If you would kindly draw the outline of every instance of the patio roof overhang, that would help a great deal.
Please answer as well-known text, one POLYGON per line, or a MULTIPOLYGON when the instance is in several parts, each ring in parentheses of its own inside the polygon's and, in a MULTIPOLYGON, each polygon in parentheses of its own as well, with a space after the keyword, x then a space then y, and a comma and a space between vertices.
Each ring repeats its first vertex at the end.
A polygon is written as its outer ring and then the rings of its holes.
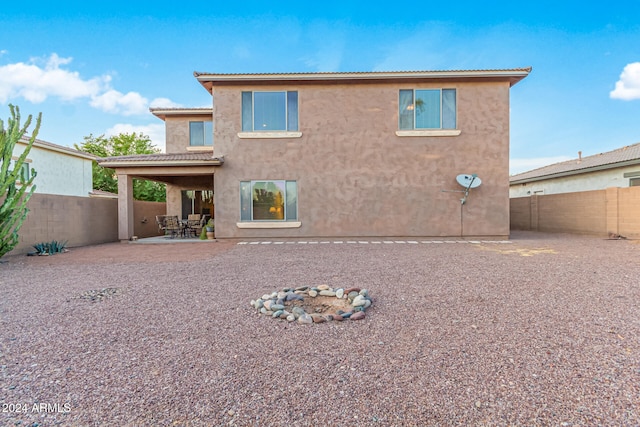
POLYGON ((149 109, 152 114, 164 121, 169 117, 201 116, 205 118, 211 119, 213 113, 213 109, 209 107, 203 107, 199 108, 151 108, 149 109))
POLYGON ((147 179, 164 183, 197 189, 198 188, 211 188, 211 177, 217 168, 224 164, 224 156, 213 156, 209 153, 185 153, 173 154, 157 153, 159 154, 119 156, 104 158, 97 162, 101 166, 114 169, 118 175, 128 175, 136 178, 147 179))

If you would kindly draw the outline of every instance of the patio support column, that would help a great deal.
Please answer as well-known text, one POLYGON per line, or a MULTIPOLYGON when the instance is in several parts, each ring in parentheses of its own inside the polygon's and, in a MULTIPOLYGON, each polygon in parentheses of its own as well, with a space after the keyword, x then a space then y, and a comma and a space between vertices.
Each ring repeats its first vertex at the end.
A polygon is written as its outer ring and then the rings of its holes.
POLYGON ((133 185, 133 178, 126 174, 117 174, 118 188, 118 237, 121 241, 128 240, 134 233, 133 185))

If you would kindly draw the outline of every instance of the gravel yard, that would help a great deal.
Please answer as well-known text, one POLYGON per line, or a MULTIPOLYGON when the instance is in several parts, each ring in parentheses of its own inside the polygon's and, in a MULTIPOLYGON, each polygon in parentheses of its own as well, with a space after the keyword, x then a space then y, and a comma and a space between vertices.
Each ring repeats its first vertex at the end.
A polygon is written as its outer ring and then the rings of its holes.
POLYGON ((231 242, 150 245, 117 243, 81 248, 50 257, 9 256, 0 267, 0 425, 41 426, 175 426, 322 426, 537 425, 572 426, 601 425, 640 426, 640 242, 577 236, 516 232, 509 243, 371 243, 327 243, 239 244, 231 242), (248 302, 283 287, 321 285, 367 288, 374 301, 363 320, 301 325, 258 314, 248 302))

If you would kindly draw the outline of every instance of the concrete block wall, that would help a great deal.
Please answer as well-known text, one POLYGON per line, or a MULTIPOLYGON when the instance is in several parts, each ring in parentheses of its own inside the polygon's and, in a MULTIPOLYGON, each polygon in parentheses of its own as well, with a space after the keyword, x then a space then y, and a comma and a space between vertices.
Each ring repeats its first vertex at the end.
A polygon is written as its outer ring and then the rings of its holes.
POLYGON ((536 196, 538 204, 538 230, 548 232, 563 232, 579 234, 590 234, 590 230, 598 230, 598 234, 606 230, 606 203, 604 191, 589 191, 587 192, 558 194, 541 196, 536 196))
MULTIPOLYGON (((28 204, 29 212, 19 232, 19 243, 8 255, 15 255, 27 253, 33 250, 32 246, 37 243, 55 240, 68 242, 68 247, 76 247, 118 241, 117 199, 80 197, 43 194, 32 194, 28 204)), ((166 210, 165 203, 134 201, 134 207, 135 225, 134 230, 139 237, 148 237, 158 235, 158 228, 155 222, 155 215, 164 215, 166 210)))
POLYGON ((617 234, 632 238, 640 238, 640 187, 629 187, 625 188, 616 188, 618 197, 617 199, 618 217, 618 221, 617 225, 618 229, 617 234))

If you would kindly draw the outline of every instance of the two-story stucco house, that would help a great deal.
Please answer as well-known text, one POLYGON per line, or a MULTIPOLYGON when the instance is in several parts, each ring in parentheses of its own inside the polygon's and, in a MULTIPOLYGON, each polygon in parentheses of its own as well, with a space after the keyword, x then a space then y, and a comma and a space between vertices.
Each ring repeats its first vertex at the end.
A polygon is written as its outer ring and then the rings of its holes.
POLYGON ((213 97, 212 109, 151 109, 166 125, 166 154, 113 157, 99 163, 115 169, 119 179, 119 238, 128 239, 133 231, 131 185, 133 176, 167 182, 167 214, 183 215, 189 205, 184 196, 186 190, 213 190, 213 212, 217 238, 252 238, 421 237, 435 236, 505 238, 509 236, 509 88, 530 74, 530 67, 504 70, 255 74, 227 74, 193 73, 198 81, 213 97), (455 178, 461 174, 476 174, 482 182, 461 204, 462 189, 455 178))

